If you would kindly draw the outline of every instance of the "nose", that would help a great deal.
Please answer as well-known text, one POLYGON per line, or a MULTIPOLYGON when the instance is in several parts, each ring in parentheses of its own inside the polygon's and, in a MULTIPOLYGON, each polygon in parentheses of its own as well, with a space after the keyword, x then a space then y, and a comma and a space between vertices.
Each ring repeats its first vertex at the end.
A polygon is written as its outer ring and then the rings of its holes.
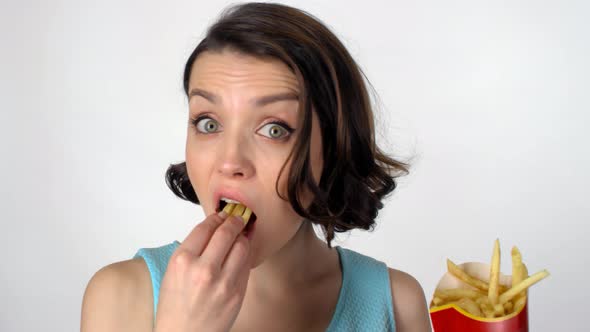
POLYGON ((222 176, 235 179, 246 179, 251 177, 255 174, 255 169, 251 159, 250 159, 247 146, 245 141, 237 142, 239 141, 231 140, 222 145, 222 149, 219 153, 218 172, 222 176))

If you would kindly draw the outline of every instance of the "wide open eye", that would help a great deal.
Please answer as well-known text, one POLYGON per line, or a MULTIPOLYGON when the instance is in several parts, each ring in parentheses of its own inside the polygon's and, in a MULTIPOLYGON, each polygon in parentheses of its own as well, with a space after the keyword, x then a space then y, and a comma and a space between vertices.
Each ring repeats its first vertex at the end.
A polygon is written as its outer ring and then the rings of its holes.
POLYGON ((199 132, 207 134, 208 133, 213 133, 217 131, 219 127, 219 125, 217 121, 207 116, 196 118, 193 122, 196 128, 199 132))
POLYGON ((294 130, 284 123, 278 121, 274 121, 263 126, 260 130, 261 134, 266 137, 273 139, 283 139, 289 136, 294 130))

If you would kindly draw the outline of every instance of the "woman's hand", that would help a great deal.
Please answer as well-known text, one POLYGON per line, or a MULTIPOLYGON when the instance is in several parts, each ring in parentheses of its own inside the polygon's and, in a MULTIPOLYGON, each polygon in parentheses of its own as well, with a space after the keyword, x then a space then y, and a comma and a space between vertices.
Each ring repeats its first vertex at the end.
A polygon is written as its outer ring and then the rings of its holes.
POLYGON ((155 331, 208 331, 227 332, 232 327, 243 303, 250 272, 249 255, 250 248, 248 239, 241 233, 245 226, 241 217, 229 216, 222 211, 220 215, 212 214, 194 228, 172 255, 162 281, 155 325, 155 331))

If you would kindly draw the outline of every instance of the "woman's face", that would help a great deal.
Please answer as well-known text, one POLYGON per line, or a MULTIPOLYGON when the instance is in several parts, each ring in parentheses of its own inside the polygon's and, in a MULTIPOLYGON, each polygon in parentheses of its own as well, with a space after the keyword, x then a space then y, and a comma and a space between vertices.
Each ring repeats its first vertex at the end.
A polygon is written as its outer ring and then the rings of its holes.
MULTIPOLYGON (((193 64, 189 85, 189 123, 186 145, 186 162, 188 175, 206 215, 213 214, 218 206, 217 196, 235 195, 257 215, 256 225, 251 242, 251 247, 254 267, 284 246, 296 233, 303 219, 292 208, 289 202, 281 199, 275 189, 280 169, 285 162, 300 131, 298 127, 298 82, 295 76, 285 64, 277 60, 264 60, 226 50, 220 53, 212 52, 201 53, 193 64)), ((317 116, 314 111, 311 141, 311 165, 315 181, 319 181, 323 164, 321 138, 317 116)), ((279 181, 279 192, 287 198, 286 185, 291 163, 288 163, 279 181)), ((304 192, 304 204, 309 204, 312 198, 309 192, 304 192)), ((293 156, 300 159, 305 156, 293 156)))

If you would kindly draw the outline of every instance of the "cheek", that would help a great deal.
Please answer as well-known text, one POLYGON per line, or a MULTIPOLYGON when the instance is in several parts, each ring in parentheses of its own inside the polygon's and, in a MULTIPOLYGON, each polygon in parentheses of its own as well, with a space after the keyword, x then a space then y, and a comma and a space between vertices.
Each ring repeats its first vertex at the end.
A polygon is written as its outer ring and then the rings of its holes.
POLYGON ((210 168, 211 158, 207 158, 207 153, 201 149, 202 150, 196 150, 191 143, 187 143, 185 155, 187 175, 196 194, 200 201, 201 205, 205 208, 201 199, 201 197, 205 197, 206 189, 207 188, 206 184, 210 168))
MULTIPOLYGON (((289 175, 291 171, 291 166, 289 163, 285 168, 281 177, 279 181, 279 191, 281 194, 287 201, 282 201, 287 208, 295 213, 291 204, 289 200, 288 191, 288 187, 289 175)), ((296 189, 300 191, 300 202, 304 208, 308 207, 311 204, 313 196, 312 192, 306 186, 296 189)), ((312 167, 312 172, 315 178, 316 173, 321 172, 321 169, 316 169, 316 167, 312 167)), ((274 181, 273 183, 273 193, 274 191, 274 181)))

